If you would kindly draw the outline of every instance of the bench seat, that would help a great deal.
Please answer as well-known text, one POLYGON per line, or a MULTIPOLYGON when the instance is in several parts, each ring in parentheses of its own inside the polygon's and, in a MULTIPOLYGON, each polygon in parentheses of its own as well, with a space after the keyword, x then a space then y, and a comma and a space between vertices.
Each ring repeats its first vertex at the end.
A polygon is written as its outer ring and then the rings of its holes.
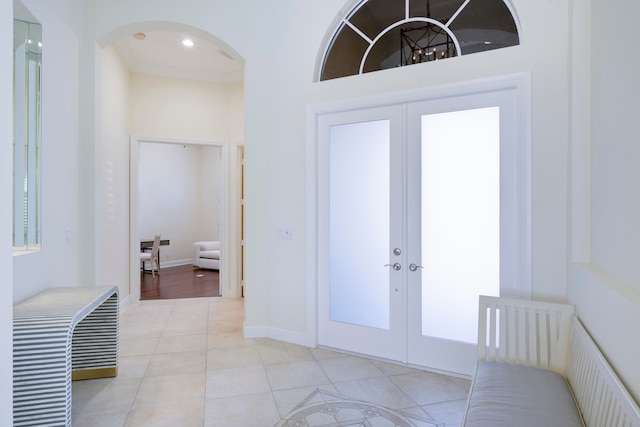
POLYGON ((472 385, 471 398, 469 404, 466 425, 477 427, 510 427, 514 426, 525 427, 555 426, 560 427, 579 427, 583 425, 572 394, 563 376, 554 372, 533 367, 500 362, 482 360, 478 362, 472 385))
POLYGON ((468 399, 462 427, 499 426, 535 426, 640 427, 640 409, 609 364, 578 318, 573 305, 485 296, 480 296, 478 332, 478 360, 468 399))

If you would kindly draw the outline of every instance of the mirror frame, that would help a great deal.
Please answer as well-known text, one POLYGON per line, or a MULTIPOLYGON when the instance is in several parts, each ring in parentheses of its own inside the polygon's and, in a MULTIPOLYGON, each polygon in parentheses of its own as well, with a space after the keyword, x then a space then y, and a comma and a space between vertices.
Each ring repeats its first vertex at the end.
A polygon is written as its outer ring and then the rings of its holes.
POLYGON ((13 58, 14 67, 13 88, 13 232, 13 253, 17 254, 38 251, 42 248, 42 152, 41 148, 42 136, 41 92, 42 60, 42 25, 23 8, 16 9, 13 24, 14 29, 13 58))

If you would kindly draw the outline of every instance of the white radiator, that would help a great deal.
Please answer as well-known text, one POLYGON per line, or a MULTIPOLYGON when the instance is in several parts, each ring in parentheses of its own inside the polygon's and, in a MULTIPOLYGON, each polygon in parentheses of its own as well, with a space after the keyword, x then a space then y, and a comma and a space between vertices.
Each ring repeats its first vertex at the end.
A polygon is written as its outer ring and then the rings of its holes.
POLYGON ((586 426, 606 426, 625 427, 640 426, 640 409, 622 383, 578 319, 574 317, 572 321, 572 335, 570 345, 566 376, 581 410, 586 426))

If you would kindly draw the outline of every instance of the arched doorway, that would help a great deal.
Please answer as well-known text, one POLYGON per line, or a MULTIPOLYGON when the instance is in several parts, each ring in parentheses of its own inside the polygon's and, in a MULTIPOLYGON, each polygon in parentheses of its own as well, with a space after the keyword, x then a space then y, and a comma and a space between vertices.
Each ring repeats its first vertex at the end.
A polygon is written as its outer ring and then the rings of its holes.
MULTIPOLYGON (((235 172, 229 147, 239 142, 236 132, 228 131, 229 123, 243 123, 242 118, 222 116, 225 107, 218 98, 243 96, 243 60, 235 51, 211 34, 190 26, 166 22, 151 22, 125 25, 101 39, 102 50, 97 53, 96 72, 96 166, 96 281, 128 283, 131 302, 138 301, 140 295, 138 209, 138 147, 140 142, 187 143, 196 146, 216 145, 221 149, 223 184, 220 223, 222 250, 227 255, 221 266, 221 288, 223 296, 234 297, 241 295, 238 283, 236 246, 240 244, 234 228, 229 226, 233 221, 236 192, 228 190, 235 172), (152 44, 154 48, 164 49, 160 63, 153 64, 153 55, 146 50, 127 49, 127 43, 148 42, 155 33, 161 37, 152 44), (188 35, 202 51, 191 62, 175 53, 184 48, 179 42, 188 35), (233 77, 233 67, 221 67, 216 73, 205 57, 215 55, 221 60, 240 63, 239 81, 233 77), (128 264, 126 278, 112 274, 108 266, 128 264), (174 52, 180 67, 171 65, 167 58, 174 52), (171 37, 178 41, 173 45, 167 39, 171 37), (130 42, 120 43, 124 38, 130 42), (158 88, 167 89, 168 94, 158 88)), ((183 246, 173 259, 187 260, 186 250, 183 246)), ((237 116, 243 115, 243 110, 237 109, 231 112, 237 116)))

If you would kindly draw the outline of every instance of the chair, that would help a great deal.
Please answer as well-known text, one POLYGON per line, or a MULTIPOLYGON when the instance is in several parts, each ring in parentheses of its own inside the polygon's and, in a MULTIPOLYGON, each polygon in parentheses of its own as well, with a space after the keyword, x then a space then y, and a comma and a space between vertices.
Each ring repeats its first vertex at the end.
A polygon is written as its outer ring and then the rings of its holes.
POLYGON ((160 241, 160 235, 155 235, 155 236, 151 252, 140 252, 141 267, 143 272, 148 270, 144 270, 145 262, 149 262, 150 264, 152 275, 155 279, 155 271, 157 271, 159 275, 159 262, 158 257, 160 241))

